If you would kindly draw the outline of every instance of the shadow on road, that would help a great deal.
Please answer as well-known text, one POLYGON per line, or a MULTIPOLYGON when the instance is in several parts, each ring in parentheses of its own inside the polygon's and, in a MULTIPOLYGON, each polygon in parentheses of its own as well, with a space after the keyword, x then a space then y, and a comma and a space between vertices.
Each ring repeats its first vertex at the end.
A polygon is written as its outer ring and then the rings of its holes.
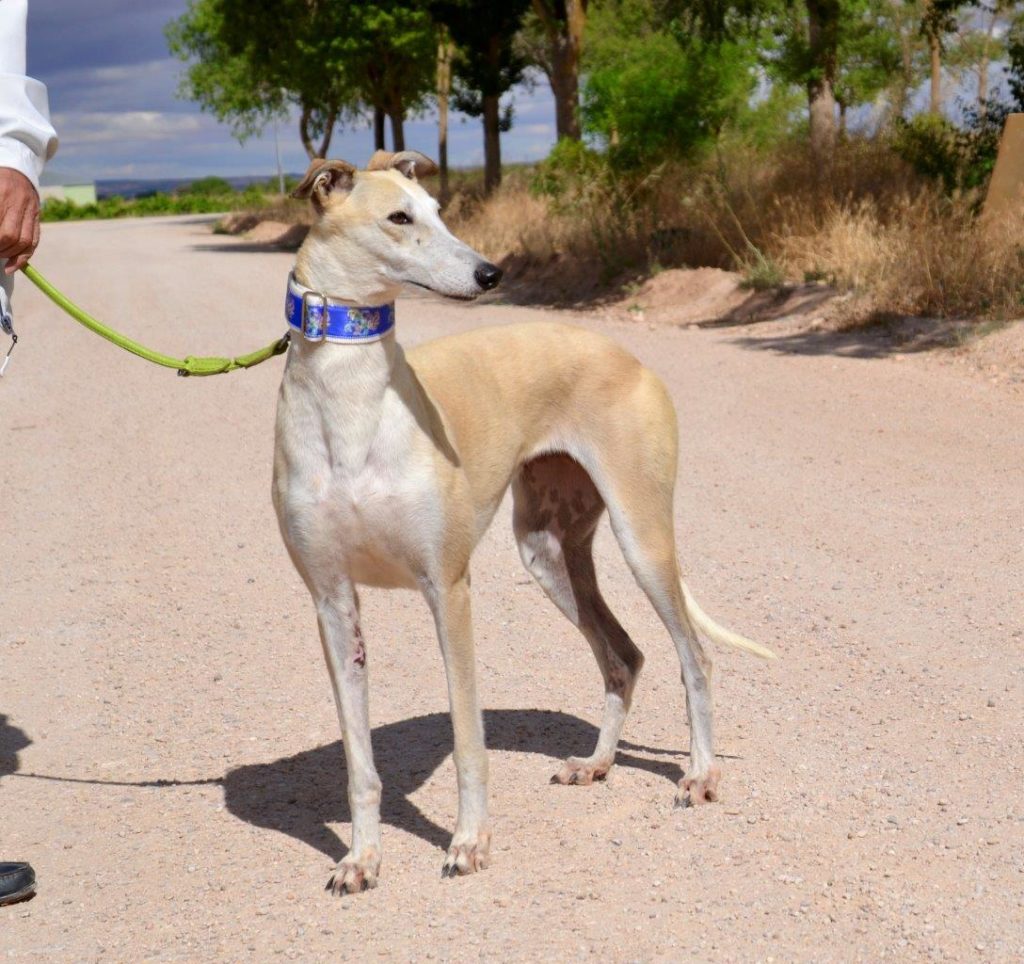
MULTIPOLYGON (((341 859, 348 850, 327 823, 350 822, 351 816, 345 792, 346 779, 343 746, 339 741, 269 763, 250 765, 230 771, 224 779, 225 803, 229 812, 251 824, 282 832, 303 841, 336 861, 341 859)), ((408 797, 421 787, 452 751, 452 731, 448 713, 435 713, 378 727, 372 733, 375 760, 383 785, 382 820, 442 849, 448 846, 453 828, 440 826, 424 815, 408 797)), ((597 727, 563 712, 507 709, 484 711, 488 749, 542 754, 559 761, 568 755, 589 755, 597 739, 597 727)), ((676 783, 683 775, 678 762, 637 757, 619 749, 616 765, 642 768, 676 783)), ((621 747, 651 753, 682 756, 682 752, 640 747, 624 742, 621 747)), ((456 788, 453 782, 451 789, 454 804, 456 788)))
POLYGON ((190 246, 190 250, 197 252, 218 253, 255 254, 262 253, 294 253, 295 248, 272 243, 240 240, 234 241, 197 243, 190 246))
POLYGON ((0 778, 17 772, 19 768, 18 752, 30 745, 32 741, 28 737, 21 729, 10 724, 7 715, 0 713, 0 778))
POLYGON ((922 352, 957 344, 982 332, 978 325, 941 319, 905 318, 894 316, 880 316, 861 326, 844 330, 806 330, 776 335, 750 335, 734 339, 733 343, 745 348, 774 352, 780 354, 816 356, 831 355, 853 358, 872 359, 922 352))
MULTIPOLYGON (((91 785, 167 789, 186 786, 223 785, 226 810, 245 822, 292 836, 338 861, 348 850, 328 824, 352 822, 345 790, 347 777, 341 740, 267 763, 252 764, 229 770, 224 776, 188 780, 168 779, 125 781, 19 772, 18 778, 91 785)), ((383 784, 382 820, 442 849, 448 845, 453 828, 436 825, 409 799, 452 752, 452 731, 448 713, 434 713, 377 727, 372 734, 375 761, 383 784)), ((565 756, 590 754, 596 742, 598 729, 580 718, 558 711, 506 709, 484 711, 488 749, 533 753, 552 757, 552 774, 565 756)), ((621 742, 615 765, 645 770, 677 784, 684 771, 676 759, 687 755, 683 752, 621 742), (672 759, 650 759, 634 753, 651 754, 672 759)), ((19 729, 3 726, 0 747, 0 775, 17 770, 16 750, 29 743, 19 729)), ((453 781, 451 789, 453 807, 457 790, 453 781)))

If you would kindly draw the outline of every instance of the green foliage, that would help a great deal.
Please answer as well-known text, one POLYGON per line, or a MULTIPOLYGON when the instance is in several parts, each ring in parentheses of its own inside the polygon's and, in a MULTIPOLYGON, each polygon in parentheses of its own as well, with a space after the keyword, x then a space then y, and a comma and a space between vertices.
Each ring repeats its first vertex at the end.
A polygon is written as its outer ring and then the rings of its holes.
POLYGON ((834 91, 837 102, 845 108, 868 103, 889 86, 900 69, 901 55, 897 36, 886 21, 892 5, 884 0, 860 0, 856 3, 845 5, 837 53, 837 66, 834 91))
POLYGON ((326 144, 336 120, 357 116, 369 105, 401 118, 408 109, 417 109, 433 82, 435 38, 433 24, 423 2, 357 2, 353 0, 280 0, 274 3, 254 3, 249 0, 191 0, 187 11, 165 29, 172 54, 189 63, 180 92, 230 126, 240 141, 262 130, 272 118, 282 116, 291 102, 301 108, 301 134, 308 151, 314 152, 313 137, 323 137, 326 144))
POLYGON ((208 177, 197 180, 173 193, 158 192, 129 199, 119 196, 108 197, 86 205, 78 205, 71 201, 52 199, 45 201, 41 209, 41 220, 46 221, 86 220, 165 215, 218 213, 231 210, 256 208, 267 204, 270 198, 277 196, 277 180, 273 179, 264 185, 254 183, 236 192, 227 181, 218 177, 208 177))
POLYGON ((764 291, 777 289, 785 283, 785 275, 782 269, 772 257, 751 244, 747 259, 740 264, 743 275, 742 287, 757 291, 764 291))
MULTIPOLYGON (((472 116, 481 116, 484 97, 500 97, 521 80, 527 64, 526 56, 513 41, 529 6, 529 0, 505 0, 498 4, 488 0, 438 0, 431 4, 432 13, 447 29, 456 46, 454 63, 454 103, 457 109, 472 116)), ((511 125, 511 114, 507 112, 501 128, 507 131, 511 125)))
POLYGON ((211 196, 231 194, 234 188, 223 178, 215 176, 209 176, 191 182, 187 187, 183 188, 181 193, 194 195, 211 196))
POLYGON ((533 194, 550 197, 560 204, 572 198, 582 185, 598 182, 609 176, 607 156, 579 142, 564 138, 555 145, 546 159, 535 168, 530 187, 533 194))
POLYGON ((994 166, 1002 131, 1008 111, 1008 106, 990 102, 984 111, 973 109, 966 112, 963 127, 959 127, 943 117, 931 114, 919 115, 908 121, 898 120, 893 133, 893 147, 897 154, 909 163, 917 173, 940 182, 947 193, 981 188, 986 184, 994 166))
POLYGON ((1008 60, 1008 84, 1015 108, 1019 111, 1024 111, 1024 14, 1019 14, 1013 21, 1006 39, 1006 49, 1008 60))
POLYGON ((901 67, 900 48, 894 19, 901 11, 888 0, 833 0, 818 4, 822 32, 827 35, 828 43, 811 44, 806 17, 791 10, 779 15, 773 22, 773 39, 766 51, 765 63, 774 79, 803 87, 830 70, 834 80, 834 92, 838 102, 849 107, 865 103, 891 84, 901 67))
POLYGON ((303 98, 305 93, 294 77, 286 83, 279 64, 264 55, 255 40, 246 42, 239 36, 243 28, 229 16, 228 5, 220 0, 191 0, 185 14, 167 24, 165 33, 171 53, 182 61, 191 62, 180 83, 179 94, 197 102, 219 120, 230 124, 234 135, 241 142, 263 130, 272 118, 284 114, 290 94, 303 98))
POLYGON ((613 160, 625 168, 636 167, 670 157, 678 159, 693 156, 712 143, 731 120, 744 112, 755 87, 756 50, 746 39, 708 39, 695 29, 691 19, 664 21, 654 0, 611 0, 591 13, 584 56, 586 75, 582 111, 585 129, 608 145, 613 160))
POLYGON ((788 85, 774 84, 769 87, 765 96, 756 100, 734 118, 731 129, 725 132, 725 141, 739 141, 761 150, 774 148, 792 139, 793 132, 805 127, 806 93, 788 85))

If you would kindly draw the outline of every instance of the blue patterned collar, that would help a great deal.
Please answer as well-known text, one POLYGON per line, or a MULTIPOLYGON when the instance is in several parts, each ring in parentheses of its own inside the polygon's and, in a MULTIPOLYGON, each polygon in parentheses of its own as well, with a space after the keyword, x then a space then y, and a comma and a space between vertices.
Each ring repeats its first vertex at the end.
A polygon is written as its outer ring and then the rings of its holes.
POLYGON ((354 307, 337 303, 335 299, 299 284, 293 274, 289 274, 285 310, 286 318, 290 328, 300 332, 307 341, 358 344, 377 341, 393 330, 395 323, 394 303, 368 307, 354 307))

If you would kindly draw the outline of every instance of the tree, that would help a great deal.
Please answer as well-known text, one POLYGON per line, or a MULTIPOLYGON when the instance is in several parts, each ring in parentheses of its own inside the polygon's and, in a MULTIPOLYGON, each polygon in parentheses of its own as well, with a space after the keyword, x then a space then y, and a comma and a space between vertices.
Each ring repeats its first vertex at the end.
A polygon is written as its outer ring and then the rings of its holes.
POLYGON ((545 44, 535 46, 535 59, 547 76, 555 99, 556 117, 556 133, 558 140, 564 137, 579 141, 581 137, 581 127, 579 113, 579 68, 587 16, 588 0, 532 0, 534 22, 543 34, 545 44))
POLYGON ((446 28, 442 26, 438 28, 436 95, 438 114, 438 147, 439 195, 441 204, 446 204, 449 198, 448 133, 448 114, 452 77, 452 62, 454 55, 454 46, 446 28))
POLYGON ((696 15, 684 9, 674 18, 658 0, 608 0, 592 9, 584 58, 585 72, 583 116, 586 129, 606 142, 614 161, 628 167, 644 166, 668 157, 679 159, 691 156, 715 141, 726 124, 744 112, 756 85, 757 48, 746 38, 702 30, 696 15))
POLYGON ((837 133, 837 106, 843 126, 848 108, 871 99, 892 84, 892 78, 900 78, 904 55, 891 19, 894 0, 805 0, 802 10, 795 5, 776 19, 776 52, 765 64, 775 79, 800 85, 807 93, 810 150, 818 171, 826 172, 832 159, 837 133))
POLYGON ((887 86, 887 96, 889 103, 889 122, 896 121, 906 116, 912 93, 919 85, 927 70, 927 51, 920 29, 924 0, 887 0, 883 15, 893 35, 898 51, 898 62, 887 86))
POLYGON ((957 29, 957 12, 966 5, 974 5, 975 0, 925 0, 920 30, 927 41, 929 51, 930 71, 929 111, 937 116, 942 112, 942 93, 941 89, 942 71, 942 57, 946 43, 946 37, 957 29))
POLYGON ((866 4, 860 16, 851 19, 841 31, 838 48, 834 93, 839 109, 839 136, 846 135, 847 114, 849 109, 869 102, 891 87, 894 77, 898 77, 902 64, 902 53, 897 32, 888 20, 889 6, 883 2, 866 4))
POLYGON ((956 40, 947 53, 947 63, 952 70, 962 78, 971 73, 976 77, 976 109, 983 118, 988 111, 990 95, 989 72, 993 62, 1005 59, 1007 55, 1007 41, 1013 26, 1015 9, 1019 5, 1013 0, 991 0, 980 5, 977 15, 958 24, 956 40))
POLYGON ((288 0, 268 7, 244 4, 236 0, 192 0, 185 14, 168 24, 166 32, 171 52, 183 61, 192 61, 181 83, 181 92, 228 124, 240 142, 261 131, 272 118, 285 115, 289 103, 299 106, 300 137, 309 157, 326 154, 338 117, 357 108, 356 97, 340 64, 331 62, 329 45, 324 40, 325 5, 314 9, 299 0, 288 0))
POLYGON ((382 126, 376 119, 384 114, 390 121, 394 151, 404 150, 404 120, 407 113, 422 106, 426 94, 434 86, 436 42, 434 25, 425 4, 416 2, 397 3, 384 1, 379 3, 350 2, 344 18, 335 23, 335 35, 330 41, 338 56, 345 64, 351 83, 362 101, 375 109, 375 146, 382 126))
POLYGON ((191 0, 186 13, 166 27, 171 52, 184 61, 191 61, 180 89, 230 126, 240 141, 262 130, 271 118, 285 114, 290 104, 298 105, 300 137, 309 157, 325 156, 338 120, 362 116, 367 106, 374 111, 374 135, 377 146, 382 146, 384 117, 390 118, 397 149, 404 143, 403 121, 406 111, 417 106, 433 81, 433 27, 425 7, 418 2, 373 4, 346 0, 280 0, 272 4, 238 0, 191 0))
POLYGON ((1008 83, 1015 110, 1024 111, 1024 15, 1018 14, 1013 21, 1007 36, 1008 76, 1008 83))
POLYGON ((836 134, 835 111, 836 105, 835 94, 840 28, 840 0, 805 0, 807 13, 807 43, 808 65, 806 80, 808 96, 810 143, 812 156, 821 164, 831 160, 836 134))
POLYGON ((430 6, 435 18, 448 29, 456 48, 453 64, 455 107, 468 115, 481 117, 484 131, 484 179, 486 193, 493 191, 501 182, 500 132, 511 128, 511 108, 501 109, 500 98, 523 77, 526 61, 513 45, 513 40, 521 25, 529 0, 504 0, 499 4, 486 0, 441 0, 430 6))

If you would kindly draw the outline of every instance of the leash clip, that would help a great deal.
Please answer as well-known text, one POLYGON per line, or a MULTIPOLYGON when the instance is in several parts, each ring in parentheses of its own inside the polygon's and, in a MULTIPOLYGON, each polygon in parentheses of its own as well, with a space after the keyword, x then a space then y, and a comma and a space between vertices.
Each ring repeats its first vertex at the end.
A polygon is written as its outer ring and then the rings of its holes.
MULTIPOLYGON (((3 361, 0 365, 0 377, 3 377, 8 366, 11 355, 18 341, 18 336, 13 330, 12 326, 9 332, 12 339, 11 345, 6 354, 3 361)), ((5 329, 9 326, 5 325, 5 329)))

